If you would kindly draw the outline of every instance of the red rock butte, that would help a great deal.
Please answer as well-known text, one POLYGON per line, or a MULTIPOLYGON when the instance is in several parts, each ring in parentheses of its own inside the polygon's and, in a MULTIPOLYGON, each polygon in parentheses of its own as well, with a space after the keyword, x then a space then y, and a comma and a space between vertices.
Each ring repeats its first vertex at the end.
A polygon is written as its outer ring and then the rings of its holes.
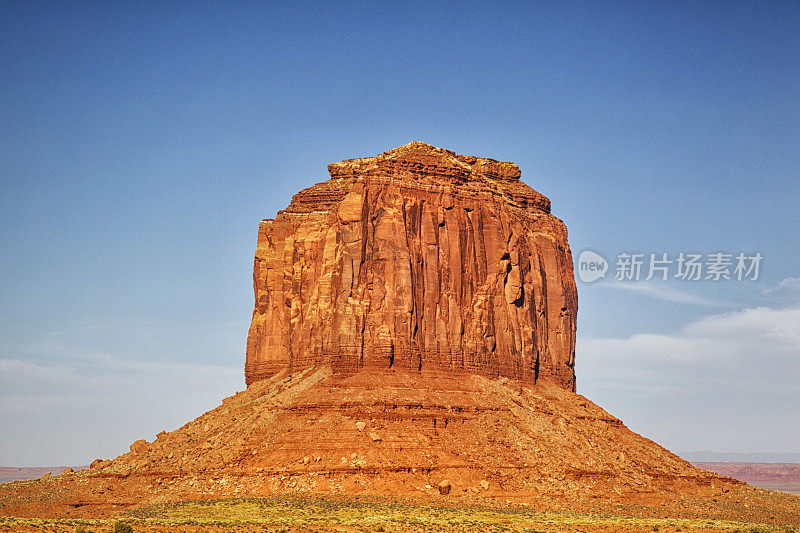
POLYGON ((574 360, 577 297, 567 231, 562 221, 550 214, 550 200, 522 182, 517 164, 461 154, 414 141, 374 157, 346 160, 328 165, 330 179, 297 193, 288 207, 260 224, 254 264, 255 307, 248 337, 245 371, 247 385, 286 369, 290 371, 318 364, 330 365, 335 373, 352 374, 367 366, 422 372, 429 370, 507 377, 531 383, 544 379, 573 392, 575 388, 574 360))
POLYGON ((203 499, 307 493, 403 497, 431 501, 440 498, 490 505, 523 503, 539 510, 585 510, 603 514, 623 512, 649 516, 698 516, 731 519, 731 508, 747 520, 780 524, 800 520, 800 499, 787 495, 779 497, 698 468, 631 430, 611 414, 575 392, 574 354, 577 301, 571 256, 563 223, 551 215, 549 200, 521 182, 517 165, 457 154, 415 142, 374 157, 330 164, 331 179, 297 194, 287 209, 261 223, 254 272, 256 303, 249 335, 246 366, 248 388, 222 401, 222 405, 172 431, 160 431, 154 440, 137 439, 127 452, 111 460, 94 460, 90 469, 26 482, 0 484, 0 515, 82 517, 112 515, 130 507, 203 499))

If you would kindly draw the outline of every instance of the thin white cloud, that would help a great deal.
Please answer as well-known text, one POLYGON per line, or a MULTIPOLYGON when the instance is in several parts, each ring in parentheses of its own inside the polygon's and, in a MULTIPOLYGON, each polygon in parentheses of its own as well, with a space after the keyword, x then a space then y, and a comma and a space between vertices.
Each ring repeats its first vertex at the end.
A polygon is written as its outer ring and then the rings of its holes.
POLYGON ((697 363, 710 361, 721 364, 735 360, 740 364, 750 360, 758 360, 760 355, 768 352, 773 359, 779 355, 796 355, 800 362, 800 306, 781 309, 762 307, 751 308, 738 311, 707 316, 688 324, 672 335, 658 334, 637 334, 621 339, 580 339, 580 355, 591 361, 626 360, 630 363, 643 360, 680 361, 684 364, 693 362, 697 363))
POLYGON ((0 396, 23 395, 27 397, 45 396, 85 395, 87 391, 122 394, 127 389, 152 389, 161 386, 170 388, 175 391, 189 392, 203 386, 208 386, 209 379, 229 381, 234 376, 243 382, 241 367, 236 367, 155 361, 126 360, 103 354, 74 354, 72 361, 67 363, 60 361, 56 364, 38 361, 28 361, 17 359, 1 359, 0 365, 0 396))
POLYGON ((764 290, 763 292, 768 295, 779 294, 789 294, 800 293, 800 277, 786 277, 775 286, 764 290))
POLYGON ((153 362, 159 365, 170 364, 181 364, 185 361, 191 361, 195 364, 213 364, 222 360, 226 363, 238 362, 242 354, 242 339, 246 332, 240 325, 224 322, 192 322, 187 320, 139 322, 131 320, 129 324, 120 321, 92 322, 62 326, 46 331, 13 332, 0 341, 0 359, 15 359, 42 364, 59 364, 81 371, 97 368, 106 372, 121 364, 130 366, 134 361, 153 362))
POLYGON ((613 281, 609 283, 598 284, 598 286, 616 290, 621 290, 633 292, 656 299, 670 302, 711 307, 730 307, 731 304, 723 302, 712 300, 676 289, 671 285, 660 285, 644 282, 627 282, 613 281))
POLYGON ((733 343, 740 347, 744 342, 751 343, 755 342, 762 346, 768 346, 775 350, 797 352, 800 356, 800 306, 781 309, 774 309, 767 307, 757 307, 729 313, 709 316, 688 325, 684 329, 685 334, 694 338, 712 339, 729 347, 733 343))
POLYGON ((150 439, 160 430, 176 428, 219 404, 221 400, 245 386, 241 367, 158 361, 127 360, 105 354, 73 353, 70 361, 60 358, 48 362, 17 359, 0 359, 0 464, 28 466, 70 464, 85 464, 97 457, 113 457, 126 451, 130 442, 142 437, 150 439))
POLYGON ((18 332, 0 345, 0 464, 18 465, 81 464, 101 456, 115 456, 125 451, 132 440, 153 435, 159 431, 177 427, 218 405, 221 399, 245 387, 241 361, 241 335, 231 338, 235 328, 225 323, 194 323, 190 321, 164 321, 130 320, 126 322, 91 322, 61 326, 57 329, 39 332, 18 332), (211 343, 201 332, 220 332, 211 343))
POLYGON ((710 315, 689 323, 673 334, 638 334, 623 338, 579 338, 576 355, 579 392, 598 402, 637 430, 674 449, 712 449, 733 451, 770 452, 793 451, 800 440, 800 396, 797 385, 800 381, 800 304, 785 308, 754 307, 732 312, 710 315))

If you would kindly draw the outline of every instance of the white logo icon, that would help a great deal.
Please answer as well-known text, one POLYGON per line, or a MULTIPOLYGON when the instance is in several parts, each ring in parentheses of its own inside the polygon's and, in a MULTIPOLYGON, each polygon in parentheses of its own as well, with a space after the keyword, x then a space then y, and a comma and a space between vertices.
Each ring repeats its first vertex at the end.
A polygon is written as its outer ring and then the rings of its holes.
POLYGON ((585 250, 580 253, 578 261, 578 275, 582 282, 586 283, 590 283, 604 277, 608 269, 608 263, 603 257, 596 253, 588 250, 585 250))

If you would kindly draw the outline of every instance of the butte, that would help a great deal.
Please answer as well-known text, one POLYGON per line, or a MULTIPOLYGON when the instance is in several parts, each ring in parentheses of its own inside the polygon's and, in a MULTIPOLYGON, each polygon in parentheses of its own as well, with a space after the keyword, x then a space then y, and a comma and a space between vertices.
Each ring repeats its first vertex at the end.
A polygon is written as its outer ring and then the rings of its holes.
POLYGON ((566 226, 550 212, 550 200, 520 181, 520 169, 512 163, 458 154, 416 141, 376 156, 329 164, 330 179, 297 193, 287 208, 260 223, 254 265, 255 304, 247 342, 245 373, 247 389, 223 401, 222 405, 178 429, 132 443, 130 452, 108 461, 96 461, 91 469, 0 488, 0 513, 35 516, 95 516, 149 503, 249 495, 258 496, 302 491, 527 504, 553 509, 610 509, 624 501, 652 509, 685 509, 685 501, 749 489, 745 484, 697 468, 653 442, 629 430, 622 422, 575 391, 575 343, 577 296, 566 226))

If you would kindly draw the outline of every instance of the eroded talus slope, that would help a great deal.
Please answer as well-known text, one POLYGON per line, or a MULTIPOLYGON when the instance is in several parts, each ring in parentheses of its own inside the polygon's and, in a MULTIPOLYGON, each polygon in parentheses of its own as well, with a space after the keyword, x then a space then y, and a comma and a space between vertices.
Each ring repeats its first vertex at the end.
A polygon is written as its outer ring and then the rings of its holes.
POLYGON ((630 431, 621 422, 585 398, 545 381, 535 385, 503 378, 366 368, 351 376, 333 372, 329 367, 317 367, 290 374, 284 370, 225 400, 222 405, 177 430, 161 434, 152 442, 138 443, 132 451, 89 470, 16 485, 19 490, 0 489, 0 510, 5 514, 91 515, 147 503, 240 495, 264 495, 306 491, 333 493, 440 497, 436 487, 445 479, 451 486, 450 499, 527 502, 559 509, 599 501, 607 503, 639 501, 668 506, 689 498, 718 496, 743 487, 734 481, 694 467, 653 442, 630 431))

